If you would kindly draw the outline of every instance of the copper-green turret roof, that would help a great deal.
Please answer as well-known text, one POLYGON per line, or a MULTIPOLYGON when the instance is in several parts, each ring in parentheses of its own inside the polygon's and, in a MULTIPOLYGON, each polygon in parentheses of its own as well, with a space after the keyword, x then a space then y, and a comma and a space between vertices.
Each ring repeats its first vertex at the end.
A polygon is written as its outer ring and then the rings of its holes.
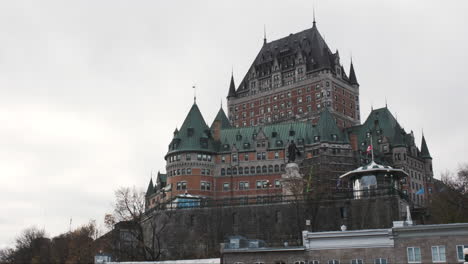
POLYGON ((146 195, 147 197, 154 193, 154 185, 151 177, 146 193, 146 195))
POLYGON ((171 154, 176 152, 189 151, 214 152, 213 139, 212 139, 210 130, 205 121, 196 103, 195 102, 192 106, 179 131, 175 134, 173 139, 169 145, 169 149, 167 154, 171 154))
POLYGON ((429 152, 424 135, 422 136, 421 151, 421 157, 424 159, 432 159, 432 158, 429 152))
POLYGON ((329 111, 326 106, 321 113, 317 124, 315 129, 312 134, 314 138, 318 136, 320 142, 348 142, 348 139, 342 131, 338 127, 336 123, 335 119, 329 111))
POLYGON ((230 128, 232 127, 222 107, 221 107, 216 116, 210 128, 213 129, 215 121, 219 121, 221 124, 221 128, 224 129, 230 128))

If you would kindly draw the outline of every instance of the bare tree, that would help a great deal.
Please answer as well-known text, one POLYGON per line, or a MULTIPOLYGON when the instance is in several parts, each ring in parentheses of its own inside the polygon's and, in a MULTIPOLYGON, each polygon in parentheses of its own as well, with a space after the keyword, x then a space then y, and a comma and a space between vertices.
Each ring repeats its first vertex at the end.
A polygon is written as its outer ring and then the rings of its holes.
POLYGON ((135 188, 122 187, 115 191, 115 205, 113 214, 104 216, 107 227, 114 222, 116 227, 113 231, 121 234, 115 238, 125 241, 118 241, 120 260, 156 260, 160 258, 161 254, 161 236, 170 218, 170 212, 153 211, 151 215, 145 215, 145 193, 135 188))
POLYGON ((444 172, 441 176, 442 181, 435 184, 436 186, 434 194, 432 196, 431 202, 429 207, 431 215, 432 221, 436 223, 445 223, 468 222, 468 164, 463 164, 458 169, 457 173, 453 173, 449 171, 444 172))

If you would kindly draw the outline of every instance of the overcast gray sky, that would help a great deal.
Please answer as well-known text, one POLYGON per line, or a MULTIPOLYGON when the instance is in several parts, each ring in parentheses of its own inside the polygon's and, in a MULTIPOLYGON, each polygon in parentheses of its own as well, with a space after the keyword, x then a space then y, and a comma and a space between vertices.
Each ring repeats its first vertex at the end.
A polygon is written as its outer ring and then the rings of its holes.
MULTIPOLYGON (((152 1, 86 0, 74 1, 54 0, 30 1, 0 1, 0 246, 11 245, 16 234, 30 225, 44 227, 51 236, 67 231, 72 217, 74 227, 94 219, 101 223, 105 212, 111 210, 114 190, 121 186, 147 187, 151 171, 164 171, 164 156, 174 128, 181 124, 193 101, 191 86, 196 83, 198 90, 197 102, 207 122, 211 124, 222 98, 224 105, 233 66, 236 83, 240 81, 262 45, 263 27, 266 23, 268 41, 312 27, 313 1, 152 1)), ((372 104, 375 108, 384 106, 386 97, 390 109, 407 131, 414 130, 419 145, 423 128, 432 155, 437 176, 446 169, 455 170, 458 165, 468 161, 467 123, 468 75, 467 69, 468 25, 467 20, 468 0, 437 0, 367 0, 316 0, 317 26, 332 50, 338 49, 346 69, 348 70, 351 52, 360 86, 362 117, 367 117, 372 104)))

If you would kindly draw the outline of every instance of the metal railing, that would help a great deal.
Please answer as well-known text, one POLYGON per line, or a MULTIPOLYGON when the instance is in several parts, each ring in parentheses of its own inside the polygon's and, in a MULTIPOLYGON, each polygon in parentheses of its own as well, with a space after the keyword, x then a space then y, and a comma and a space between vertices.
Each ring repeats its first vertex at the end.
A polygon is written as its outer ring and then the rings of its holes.
POLYGON ((366 199, 384 196, 397 195, 404 200, 409 201, 408 196, 399 190, 392 188, 377 188, 373 189, 356 191, 344 189, 334 190, 329 192, 317 193, 312 190, 311 192, 295 195, 270 195, 248 196, 237 197, 217 199, 201 198, 195 198, 185 199, 182 201, 173 200, 158 204, 154 207, 146 211, 146 213, 159 210, 176 210, 202 208, 214 208, 219 207, 242 206, 259 205, 272 204, 305 202, 309 201, 314 202, 349 199, 366 199))

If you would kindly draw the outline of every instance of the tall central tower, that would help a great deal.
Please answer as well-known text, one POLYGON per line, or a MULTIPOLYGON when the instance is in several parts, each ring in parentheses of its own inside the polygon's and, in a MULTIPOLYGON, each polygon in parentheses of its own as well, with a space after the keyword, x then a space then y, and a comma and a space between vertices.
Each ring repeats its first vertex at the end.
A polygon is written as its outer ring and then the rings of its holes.
POLYGON ((359 97, 359 87, 352 62, 349 69, 349 77, 340 63, 338 49, 334 54, 330 49, 320 34, 314 21, 312 28, 303 31, 271 42, 264 41, 263 45, 251 66, 237 88, 232 76, 227 97, 228 103, 228 116, 232 125, 236 127, 249 126, 296 121, 308 121, 316 124, 321 111, 326 107, 334 117, 338 126, 342 128, 360 124, 359 97))

